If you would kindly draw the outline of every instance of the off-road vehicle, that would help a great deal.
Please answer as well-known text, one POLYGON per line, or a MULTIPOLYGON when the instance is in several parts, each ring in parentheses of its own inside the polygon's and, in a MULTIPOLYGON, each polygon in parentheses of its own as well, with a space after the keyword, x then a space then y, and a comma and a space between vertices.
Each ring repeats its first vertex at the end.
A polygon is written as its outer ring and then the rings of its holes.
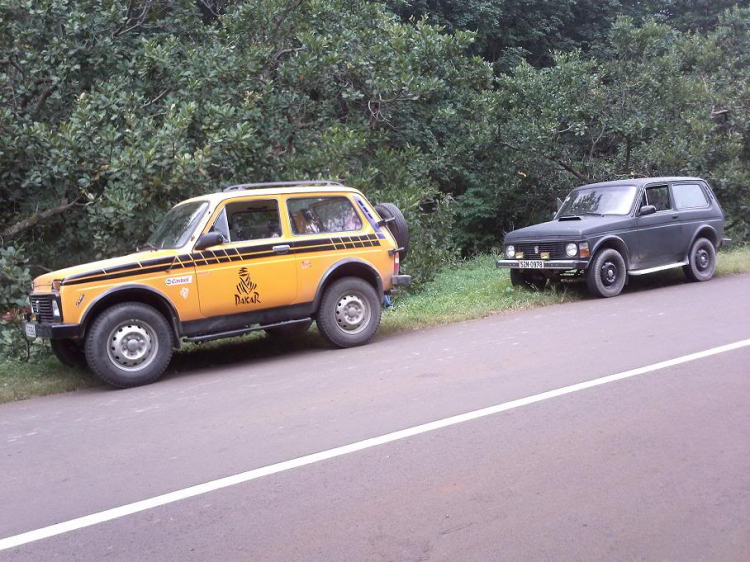
POLYGON ((142 249, 134 254, 55 271, 36 278, 30 296, 31 312, 25 324, 26 336, 48 338, 57 357, 67 365, 85 361, 96 375, 114 386, 129 387, 153 382, 161 376, 180 342, 200 342, 262 330, 276 336, 288 337, 308 329, 314 319, 321 334, 336 347, 363 345, 371 339, 380 324, 382 299, 397 286, 408 284, 412 278, 399 273, 400 261, 408 252, 408 225, 394 204, 371 205, 360 191, 329 181, 300 181, 239 185, 182 202, 169 211, 142 249))
POLYGON ((564 277, 584 276, 591 294, 603 297, 612 297, 620 293, 629 277, 680 267, 690 281, 706 281, 714 275, 717 249, 731 241, 724 237, 724 214, 708 183, 700 178, 686 177, 659 177, 622 180, 585 185, 572 190, 564 201, 558 201, 558 210, 551 221, 512 231, 504 238, 504 258, 497 261, 497 267, 510 268, 512 285, 542 289, 549 280, 558 280, 564 277))

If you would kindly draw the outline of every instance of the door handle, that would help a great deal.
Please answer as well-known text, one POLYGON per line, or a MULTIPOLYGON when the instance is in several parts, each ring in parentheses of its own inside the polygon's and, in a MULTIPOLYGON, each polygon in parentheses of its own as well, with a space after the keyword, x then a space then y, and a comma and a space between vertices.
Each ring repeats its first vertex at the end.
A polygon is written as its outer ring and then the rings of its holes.
POLYGON ((279 254, 285 254, 289 252, 291 248, 289 244, 282 244, 284 245, 280 245, 274 246, 272 247, 273 251, 274 251, 279 254))
POLYGON ((679 215, 678 214, 674 214, 672 215, 671 216, 671 217, 673 220, 678 219, 679 215))

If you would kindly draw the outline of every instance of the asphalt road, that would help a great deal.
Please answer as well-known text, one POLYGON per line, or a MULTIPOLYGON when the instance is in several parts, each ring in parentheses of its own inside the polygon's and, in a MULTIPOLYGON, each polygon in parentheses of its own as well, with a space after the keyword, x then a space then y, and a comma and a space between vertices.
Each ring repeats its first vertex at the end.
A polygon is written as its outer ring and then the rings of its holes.
MULTIPOLYGON (((581 390, 269 475, 1 551, 0 560, 64 560, 428 561, 744 561, 750 560, 750 345, 581 390)), ((170 376, 155 385, 123 391, 94 389, 0 406, 0 539, 6 538, 210 481, 442 419, 740 341, 750 339, 750 276, 738 276, 626 294, 610 300, 588 300, 376 339, 370 346, 348 350, 315 350, 170 376)))

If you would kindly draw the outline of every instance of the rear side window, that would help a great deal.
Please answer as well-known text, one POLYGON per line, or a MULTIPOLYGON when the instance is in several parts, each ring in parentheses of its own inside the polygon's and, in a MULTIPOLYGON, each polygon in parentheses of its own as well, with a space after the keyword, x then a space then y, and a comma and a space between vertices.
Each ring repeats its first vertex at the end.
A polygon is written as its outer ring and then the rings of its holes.
POLYGON ((708 207, 708 202, 705 193, 699 184, 691 183, 673 184, 672 191, 675 203, 676 209, 686 209, 708 207))
POLYGON ((287 201, 288 208, 293 234, 298 235, 316 233, 326 233, 356 231, 361 229, 363 225, 361 220, 350 201, 344 197, 328 197, 294 198, 287 201))

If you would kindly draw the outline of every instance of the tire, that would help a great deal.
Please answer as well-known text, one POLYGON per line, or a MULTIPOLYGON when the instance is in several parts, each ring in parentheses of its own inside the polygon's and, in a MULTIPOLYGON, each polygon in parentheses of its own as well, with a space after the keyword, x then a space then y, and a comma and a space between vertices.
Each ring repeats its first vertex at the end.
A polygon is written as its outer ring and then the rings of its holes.
POLYGON ((405 260, 408 253, 410 237, 408 224, 403 215, 396 205, 389 203, 382 203, 375 206, 375 209, 382 219, 395 219, 387 223, 387 227, 394 237, 399 247, 404 249, 398 254, 401 261, 405 260))
POLYGON ((306 332, 311 327, 313 320, 310 319, 303 322, 299 322, 285 326, 281 326, 279 327, 266 329, 264 330, 268 336, 277 339, 289 339, 300 335, 306 332))
POLYGON ((541 291, 545 288, 547 282, 546 278, 533 277, 517 269, 510 269, 510 279, 513 287, 541 291))
POLYGON ((82 346, 82 342, 70 339, 64 339, 60 340, 50 340, 52 350, 57 359, 66 366, 71 367, 83 366, 87 364, 84 350, 82 346))
POLYGON ((316 323, 320 332, 328 342, 335 346, 343 348, 352 347, 365 344, 373 337, 378 328, 381 318, 381 307, 382 295, 378 296, 376 290, 365 280, 355 277, 345 277, 334 282, 326 289, 322 298, 317 312, 316 323))
POLYGON ((162 314, 152 307, 142 303, 131 302, 116 305, 102 312, 93 323, 86 336, 85 351, 87 362, 94 374, 111 385, 120 388, 128 388, 152 383, 160 377, 170 362, 173 349, 173 333, 169 324, 162 314))
POLYGON ((688 256, 688 264, 682 267, 686 276, 690 281, 697 282, 707 281, 713 277, 716 265, 716 252, 714 246, 711 241, 705 238, 699 238, 693 243, 688 256))
POLYGON ((621 254, 616 250, 609 248, 605 248, 597 253, 586 271, 586 280, 588 289, 592 295, 607 298, 619 295, 624 287, 627 276, 627 271, 625 261, 621 254))

